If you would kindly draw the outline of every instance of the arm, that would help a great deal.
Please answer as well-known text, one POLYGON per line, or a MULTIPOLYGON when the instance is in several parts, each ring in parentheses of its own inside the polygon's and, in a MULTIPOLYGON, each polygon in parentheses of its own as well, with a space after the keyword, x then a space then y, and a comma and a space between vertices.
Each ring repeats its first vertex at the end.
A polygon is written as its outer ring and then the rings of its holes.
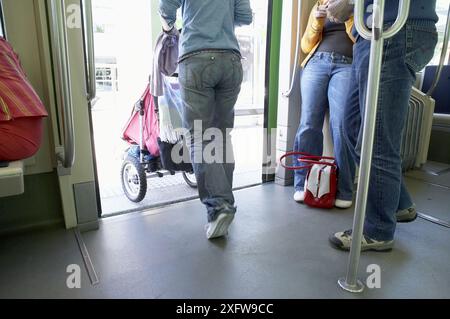
POLYGON ((320 39, 325 23, 325 17, 318 17, 318 5, 316 4, 313 8, 311 12, 306 30, 301 42, 301 47, 303 52, 307 54, 311 52, 312 49, 316 46, 320 39))
POLYGON ((160 0, 159 3, 159 12, 163 26, 164 31, 168 31, 173 28, 174 25, 176 21, 177 14, 177 10, 181 7, 182 3, 182 0, 160 0))
POLYGON ((253 19, 253 14, 252 9, 251 9, 249 0, 235 0, 235 25, 239 26, 244 25, 249 25, 252 23, 253 19))

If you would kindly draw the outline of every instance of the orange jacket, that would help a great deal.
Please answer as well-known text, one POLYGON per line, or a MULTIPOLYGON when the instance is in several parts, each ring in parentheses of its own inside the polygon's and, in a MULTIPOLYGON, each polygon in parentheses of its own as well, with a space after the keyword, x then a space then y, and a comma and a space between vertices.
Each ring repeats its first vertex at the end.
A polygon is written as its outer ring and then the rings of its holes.
MULTIPOLYGON (((315 12, 319 4, 320 6, 325 0, 318 0, 317 4, 313 8, 310 15, 305 33, 302 38, 301 45, 302 51, 308 55, 302 63, 301 66, 304 67, 313 55, 322 41, 323 30, 326 20, 325 18, 319 18, 321 19, 315 17, 315 12)), ((345 22, 346 27, 346 31, 349 37, 354 44, 355 40, 352 34, 352 30, 354 22, 353 15, 350 19, 345 22)))

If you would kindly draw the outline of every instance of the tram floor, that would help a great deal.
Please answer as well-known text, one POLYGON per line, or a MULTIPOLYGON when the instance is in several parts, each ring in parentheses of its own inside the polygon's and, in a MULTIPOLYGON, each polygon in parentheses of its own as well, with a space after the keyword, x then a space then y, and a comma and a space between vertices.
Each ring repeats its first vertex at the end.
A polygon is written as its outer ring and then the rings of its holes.
MULTIPOLYGON (((226 299, 335 298, 450 298, 450 230, 421 219, 409 224, 398 224, 394 251, 386 253, 364 252, 361 257, 359 278, 365 281, 371 274, 366 271, 369 265, 378 265, 381 270, 380 278, 381 288, 369 289, 358 295, 346 293, 338 287, 337 281, 346 274, 349 254, 333 249, 328 242, 329 234, 351 228, 354 210, 318 210, 299 205, 292 200, 292 189, 274 184, 266 184, 236 192, 238 213, 227 238, 214 241, 206 241, 204 229, 206 216, 202 204, 197 200, 181 203, 148 211, 103 219, 99 230, 81 234, 99 281, 97 285, 92 285, 73 231, 56 229, 7 237, 0 239, 0 298, 153 298, 226 299), (67 282, 70 275, 67 271, 69 265, 79 265, 81 270, 81 289, 68 289, 67 282)), ((450 189, 407 177, 407 182, 420 211, 449 218, 448 209, 450 189)))

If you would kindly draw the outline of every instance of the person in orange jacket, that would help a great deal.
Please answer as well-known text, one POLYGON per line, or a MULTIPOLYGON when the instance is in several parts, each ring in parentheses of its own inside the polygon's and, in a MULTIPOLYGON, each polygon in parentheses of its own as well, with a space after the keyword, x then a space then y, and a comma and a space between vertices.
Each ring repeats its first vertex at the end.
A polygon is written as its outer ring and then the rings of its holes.
MULTIPOLYGON (((334 144, 334 152, 339 169, 338 188, 336 207, 343 208, 348 208, 352 206, 353 196, 353 187, 356 168, 347 146, 343 138, 343 122, 344 108, 350 85, 354 38, 351 33, 353 25, 353 16, 344 23, 331 21, 327 17, 327 10, 328 0, 319 0, 312 10, 309 19, 307 28, 301 42, 302 51, 308 55, 302 64, 301 91, 302 101, 301 110, 301 122, 295 140, 294 151, 307 153, 312 155, 321 156, 323 152, 323 132, 324 119, 328 109, 330 113, 330 127, 334 144)), ((298 170, 295 174, 295 190, 294 201, 303 202, 305 197, 304 188, 307 171, 298 170)))
POLYGON ((0 161, 15 161, 28 158, 36 154, 40 147, 43 133, 43 118, 47 117, 47 112, 39 97, 33 89, 29 82, 21 65, 18 57, 11 46, 4 38, 0 37, 0 161))

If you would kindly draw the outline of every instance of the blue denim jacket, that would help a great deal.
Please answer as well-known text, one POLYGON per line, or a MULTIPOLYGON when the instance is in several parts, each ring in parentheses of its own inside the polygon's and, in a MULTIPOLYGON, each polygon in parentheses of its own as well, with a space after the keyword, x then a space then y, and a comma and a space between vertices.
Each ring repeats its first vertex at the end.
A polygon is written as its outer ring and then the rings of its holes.
POLYGON ((239 51, 240 49, 234 30, 236 26, 251 24, 253 16, 249 0, 210 0, 206 1, 200 0, 159 0, 159 12, 162 18, 166 20, 170 26, 175 25, 177 9, 182 8, 183 26, 182 34, 180 40, 180 58, 189 53, 208 49, 222 49, 239 51))

